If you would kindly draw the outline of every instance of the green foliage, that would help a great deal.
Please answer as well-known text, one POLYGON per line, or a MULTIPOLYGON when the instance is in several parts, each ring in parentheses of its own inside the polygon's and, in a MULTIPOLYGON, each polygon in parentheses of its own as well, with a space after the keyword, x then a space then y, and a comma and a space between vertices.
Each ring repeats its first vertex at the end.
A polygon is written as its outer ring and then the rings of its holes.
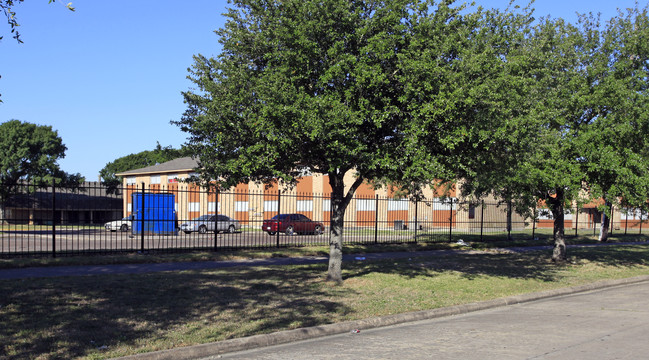
MULTIPOLYGON (((226 15, 228 19, 224 28, 217 31, 223 50, 216 59, 197 55, 189 76, 197 90, 183 93, 188 109, 177 124, 188 133, 191 152, 199 156, 203 183, 218 179, 217 186, 228 188, 241 182, 270 183, 279 180, 292 185, 303 172, 327 174, 332 190, 332 253, 331 259, 341 258, 343 218, 351 197, 364 180, 384 179, 423 182, 424 178, 443 171, 442 163, 434 157, 418 157, 423 153, 406 150, 415 148, 409 132, 416 128, 412 120, 418 89, 430 85, 419 81, 419 66, 426 63, 415 61, 433 35, 435 48, 427 49, 429 58, 438 58, 440 81, 429 86, 443 86, 443 81, 449 79, 443 72, 452 66, 445 63, 462 44, 457 44, 469 31, 460 8, 452 8, 453 1, 400 0, 387 2, 375 0, 301 0, 279 1, 237 0, 226 15), (350 187, 345 187, 344 176, 352 173, 356 179, 350 187)), ((447 126, 458 117, 452 103, 446 113, 452 117, 438 121, 443 114, 431 120, 447 126)), ((453 136, 440 132, 435 144, 447 148, 452 148, 453 136)), ((338 263, 335 277, 340 281, 340 267, 338 263)))
MULTIPOLYGON (((490 112, 492 133, 490 147, 474 146, 461 162, 465 168, 460 172, 466 180, 465 190, 479 197, 491 192, 505 200, 516 200, 519 209, 530 208, 536 199, 544 201, 555 217, 555 243, 563 244, 563 208, 595 198, 604 198, 606 203, 622 201, 635 207, 645 203, 649 192, 649 145, 645 135, 648 129, 647 104, 647 74, 649 29, 646 10, 631 9, 625 14, 621 13, 603 27, 595 15, 582 16, 576 26, 559 19, 542 18, 522 36, 510 34, 505 38, 514 40, 507 45, 507 53, 498 55, 504 64, 494 64, 504 76, 493 94, 509 94, 516 101, 495 103, 498 113, 490 112)), ((500 77, 495 74, 485 84, 500 77)), ((479 143, 479 139, 474 136, 471 141, 479 143)), ((478 128, 485 120, 477 120, 478 128)))
POLYGON ((320 173, 342 175, 355 168, 360 178, 372 178, 380 171, 393 165, 394 154, 402 138, 398 132, 404 114, 396 96, 401 85, 395 75, 398 70, 398 53, 402 52, 408 37, 407 26, 400 21, 408 17, 409 1, 394 2, 330 0, 326 1, 234 1, 235 8, 227 12, 228 21, 225 28, 218 31, 223 47, 221 55, 216 59, 197 56, 190 75, 200 91, 183 93, 189 108, 178 125, 190 134, 190 148, 200 156, 204 179, 219 178, 227 188, 243 181, 273 182, 276 178, 292 184, 305 170, 320 173))
POLYGON ((156 149, 149 151, 143 151, 135 154, 131 154, 119 158, 106 164, 100 171, 100 175, 102 179, 102 184, 107 187, 109 192, 113 192, 122 185, 121 178, 114 174, 139 168, 151 166, 189 155, 185 148, 175 149, 171 146, 163 147, 158 143, 156 149))
POLYGON ((57 132, 49 126, 38 125, 17 120, 11 120, 0 124, 0 148, 2 152, 0 159, 0 200, 4 201, 6 197, 14 193, 19 182, 23 180, 50 185, 54 181, 64 186, 77 185, 84 181, 80 174, 67 174, 60 169, 57 161, 65 156, 66 148, 57 132))

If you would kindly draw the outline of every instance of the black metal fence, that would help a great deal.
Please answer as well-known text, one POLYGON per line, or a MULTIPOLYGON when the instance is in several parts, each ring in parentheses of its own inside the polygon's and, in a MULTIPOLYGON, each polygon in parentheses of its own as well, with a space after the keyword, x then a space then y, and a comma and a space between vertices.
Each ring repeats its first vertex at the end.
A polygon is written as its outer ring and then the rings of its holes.
MULTIPOLYGON (((328 194, 320 194, 270 191, 252 192, 211 192, 186 183, 128 185, 111 192, 98 183, 86 183, 79 188, 71 188, 24 184, 19 185, 14 194, 3 200, 0 215, 0 256, 65 255, 131 252, 170 252, 174 251, 273 248, 329 244, 330 200, 328 194), (263 228, 264 222, 281 214, 300 214, 302 219, 286 228, 263 228)), ((508 222, 507 205, 496 203, 465 203, 452 198, 416 200, 374 197, 355 197, 346 210, 344 236, 345 243, 380 244, 419 242, 488 242, 507 238, 544 240, 552 234, 552 220, 545 211, 535 210, 536 220, 513 213, 508 222)), ((595 208, 584 208, 567 213, 565 221, 566 235, 596 235, 602 215, 595 208)), ((646 212, 624 209, 612 214, 612 231, 643 234, 649 223, 646 212)))

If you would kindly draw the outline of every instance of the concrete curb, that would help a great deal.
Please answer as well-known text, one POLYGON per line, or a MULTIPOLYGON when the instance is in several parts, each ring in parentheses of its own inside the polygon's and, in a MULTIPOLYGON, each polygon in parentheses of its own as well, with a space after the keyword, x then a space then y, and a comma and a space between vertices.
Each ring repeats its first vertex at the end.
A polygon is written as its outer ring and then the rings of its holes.
POLYGON ((120 359, 147 360, 197 359, 227 353, 281 344, 350 332, 356 329, 363 330, 405 323, 468 313, 481 310, 524 303, 548 298, 575 294, 600 289, 649 281, 649 276, 640 276, 631 278, 599 281, 589 284, 534 293, 518 295, 491 300, 436 309, 384 316, 366 319, 285 331, 198 345, 140 354, 119 358, 120 359))

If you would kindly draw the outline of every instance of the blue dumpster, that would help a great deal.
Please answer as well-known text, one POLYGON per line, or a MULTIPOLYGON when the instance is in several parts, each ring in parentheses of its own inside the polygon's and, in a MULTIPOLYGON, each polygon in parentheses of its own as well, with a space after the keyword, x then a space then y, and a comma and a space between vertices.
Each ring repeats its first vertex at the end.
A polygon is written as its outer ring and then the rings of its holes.
POLYGON ((134 218, 132 228, 132 234, 159 234, 168 235, 177 234, 176 227, 175 195, 164 193, 132 193, 132 200, 133 212, 134 218))

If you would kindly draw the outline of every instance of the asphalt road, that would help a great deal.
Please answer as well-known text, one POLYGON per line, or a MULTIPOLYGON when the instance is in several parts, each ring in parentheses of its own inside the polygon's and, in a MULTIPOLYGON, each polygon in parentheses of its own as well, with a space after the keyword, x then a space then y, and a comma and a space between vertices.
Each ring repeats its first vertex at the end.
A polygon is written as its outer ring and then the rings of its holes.
POLYGON ((203 359, 355 359, 482 359, 587 359, 591 360, 628 359, 647 359, 649 355, 649 280, 640 283, 614 287, 490 309, 465 314, 372 329, 269 347, 208 357, 203 359))

